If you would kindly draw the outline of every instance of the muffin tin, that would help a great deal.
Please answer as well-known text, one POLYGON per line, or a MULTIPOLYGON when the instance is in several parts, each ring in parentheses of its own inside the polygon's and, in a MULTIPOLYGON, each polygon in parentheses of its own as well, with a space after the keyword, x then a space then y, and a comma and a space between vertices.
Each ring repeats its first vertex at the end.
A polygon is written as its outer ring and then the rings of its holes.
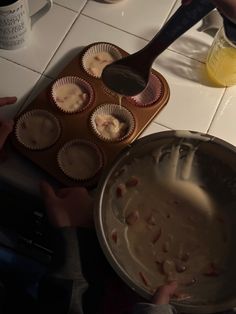
POLYGON ((97 42, 85 47, 64 69, 53 82, 34 99, 24 111, 19 114, 16 119, 15 128, 11 138, 14 146, 17 150, 63 184, 67 186, 81 185, 91 187, 96 185, 100 177, 101 173, 113 160, 122 149, 137 138, 147 126, 167 103, 169 99, 169 87, 166 81, 162 75, 153 69, 150 78, 150 83, 144 92, 134 97, 123 97, 120 106, 118 95, 107 89, 98 75, 92 75, 88 69, 88 61, 91 55, 105 51, 105 55, 109 52, 115 60, 129 54, 116 45, 104 42, 97 42), (32 115, 35 110, 44 112, 46 116, 53 116, 57 120, 60 127, 60 135, 54 144, 42 149, 33 149, 25 144, 23 139, 19 138, 19 129, 20 121, 26 116, 32 115), (97 165, 90 177, 77 178, 64 172, 59 159, 62 154, 58 153, 70 147, 70 143, 76 143, 78 142, 93 148, 98 154, 96 159, 97 165), (108 114, 112 114, 121 121, 127 124, 127 129, 126 133, 115 139, 107 139, 97 132, 96 125, 94 119, 97 113, 108 114), (72 84, 77 84, 85 94, 85 102, 83 106, 69 110, 65 109, 58 103, 56 91, 62 85, 67 83, 72 84))

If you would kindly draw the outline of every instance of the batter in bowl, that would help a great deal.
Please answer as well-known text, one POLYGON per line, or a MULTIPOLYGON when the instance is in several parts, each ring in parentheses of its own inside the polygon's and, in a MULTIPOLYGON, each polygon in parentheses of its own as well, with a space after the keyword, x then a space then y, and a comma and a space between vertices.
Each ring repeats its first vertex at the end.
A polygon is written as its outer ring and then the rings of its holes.
MULTIPOLYGON (((196 147, 189 145, 187 155, 181 159, 181 145, 173 145, 168 154, 163 154, 163 148, 158 149, 150 155, 135 159, 128 165, 123 167, 110 189, 110 210, 106 218, 106 226, 109 233, 109 239, 112 250, 122 266, 132 279, 140 286, 152 293, 160 285, 171 280, 177 280, 181 289, 187 292, 184 298, 191 298, 198 286, 204 287, 198 298, 203 298, 205 292, 214 287, 214 292, 220 279, 226 271, 226 260, 230 247, 230 223, 213 196, 206 191, 194 167, 196 147)), ((216 296, 212 295, 212 302, 216 296)))

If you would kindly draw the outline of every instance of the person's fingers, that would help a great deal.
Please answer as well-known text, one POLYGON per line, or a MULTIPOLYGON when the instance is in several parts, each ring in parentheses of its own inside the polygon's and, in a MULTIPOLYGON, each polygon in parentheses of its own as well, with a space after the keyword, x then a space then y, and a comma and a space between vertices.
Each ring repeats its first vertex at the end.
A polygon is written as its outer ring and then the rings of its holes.
POLYGON ((236 4, 235 0, 212 0, 212 2, 217 8, 220 13, 228 18, 232 23, 236 23, 236 4))
POLYGON ((61 211, 60 205, 60 201, 55 192, 53 188, 46 182, 44 181, 40 183, 40 190, 45 203, 48 217, 51 224, 55 226, 56 227, 64 227, 69 225, 66 219, 65 219, 63 211, 61 211))
POLYGON ((5 98, 0 98, 0 106, 3 106, 15 103, 17 100, 17 98, 15 97, 3 97, 5 98))
POLYGON ((47 207, 49 208, 53 207, 57 204, 58 198, 54 190, 51 186, 51 185, 44 181, 43 180, 40 184, 40 190, 43 198, 45 202, 47 207))
POLYGON ((0 148, 1 150, 8 136, 11 132, 13 128, 14 122, 11 120, 7 121, 5 121, 1 123, 0 128, 0 148))
POLYGON ((57 196, 61 198, 65 198, 69 195, 76 194, 78 197, 78 195, 85 196, 88 194, 87 190, 83 187, 68 187, 70 188, 65 188, 59 189, 56 193, 57 196))
POLYGON ((152 299, 152 301, 153 303, 158 305, 167 304, 170 302, 170 299, 174 294, 177 288, 177 283, 178 282, 174 281, 160 287, 155 293, 152 299))
POLYGON ((59 189, 56 193, 57 196, 61 198, 65 198, 66 197, 72 192, 72 188, 61 188, 63 189, 59 189))
POLYGON ((88 190, 84 187, 77 187, 78 192, 84 196, 87 196, 88 194, 88 190))

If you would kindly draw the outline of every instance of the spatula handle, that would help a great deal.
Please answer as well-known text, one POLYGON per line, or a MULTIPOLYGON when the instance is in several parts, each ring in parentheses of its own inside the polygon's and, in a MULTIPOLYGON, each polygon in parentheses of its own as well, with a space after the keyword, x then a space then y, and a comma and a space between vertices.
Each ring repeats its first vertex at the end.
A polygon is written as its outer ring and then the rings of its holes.
POLYGON ((151 41, 143 49, 142 53, 146 54, 146 56, 152 63, 156 57, 160 54, 169 46, 179 37, 205 16, 216 7, 208 0, 193 0, 187 5, 181 5, 151 41))

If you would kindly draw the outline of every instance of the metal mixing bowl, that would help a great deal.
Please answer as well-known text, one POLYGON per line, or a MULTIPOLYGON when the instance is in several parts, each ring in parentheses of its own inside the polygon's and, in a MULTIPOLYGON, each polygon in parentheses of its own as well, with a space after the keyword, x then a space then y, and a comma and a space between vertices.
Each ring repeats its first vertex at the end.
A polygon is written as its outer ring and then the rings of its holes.
MULTIPOLYGON (((185 158, 186 148, 190 145, 194 145, 197 149, 195 159, 197 159, 195 166, 202 177, 205 189, 215 195, 215 200, 221 206, 221 210, 226 212, 233 226, 236 222, 236 148, 233 146, 218 138, 204 134, 193 132, 177 131, 166 131, 144 137, 128 146, 116 159, 105 173, 100 181, 97 193, 95 216, 95 222, 97 234, 102 248, 108 260, 113 268, 117 273, 127 284, 133 290, 146 299, 150 299, 151 293, 146 289, 140 285, 131 277, 127 268, 120 257, 116 254, 113 246, 108 239, 108 234, 106 226, 106 215, 111 210, 109 199, 109 190, 117 176, 117 174, 125 165, 129 165, 135 158, 139 158, 149 154, 163 145, 167 148, 180 142, 182 158, 185 158)), ((229 254, 225 257, 227 266, 224 274, 217 279, 217 287, 209 290, 208 286, 196 285, 190 292, 200 297, 184 301, 173 301, 172 304, 176 306, 177 310, 190 313, 210 313, 228 310, 236 306, 236 257, 233 239, 236 233, 236 228, 233 228, 232 237, 231 236, 232 243, 229 254)))

